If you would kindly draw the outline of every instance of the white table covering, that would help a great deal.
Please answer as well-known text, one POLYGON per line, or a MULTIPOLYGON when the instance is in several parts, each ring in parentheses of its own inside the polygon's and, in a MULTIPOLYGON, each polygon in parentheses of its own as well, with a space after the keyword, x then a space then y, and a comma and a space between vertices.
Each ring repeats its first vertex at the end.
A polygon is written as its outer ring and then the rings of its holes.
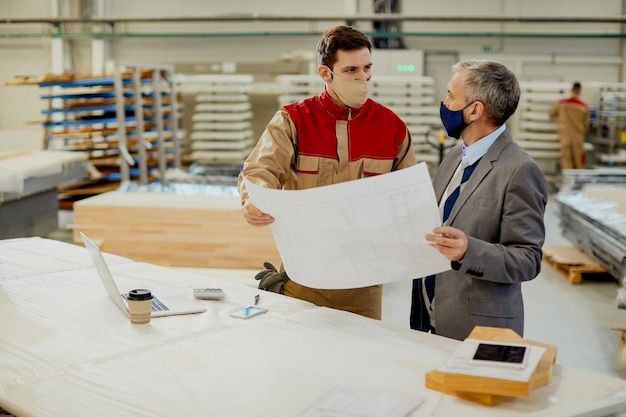
POLYGON ((0 406, 20 417, 38 416, 139 416, 294 417, 337 383, 422 396, 425 401, 411 416, 549 416, 600 415, 626 409, 626 381, 557 365, 550 385, 534 391, 529 398, 516 399, 492 408, 478 405, 425 388, 425 373, 441 365, 460 342, 386 324, 344 312, 320 307, 277 294, 262 292, 260 304, 270 311, 247 321, 232 318, 227 314, 235 308, 251 304, 258 289, 228 281, 227 271, 219 270, 214 278, 192 274, 112 256, 106 256, 120 288, 147 287, 158 293, 163 286, 176 285, 188 288, 213 286, 223 288, 226 294, 224 301, 205 301, 206 313, 158 318, 143 326, 132 325, 107 296, 84 248, 40 238, 0 240, 0 406), (3 268, 7 255, 21 253, 12 264, 13 275, 3 268), (31 262, 38 257, 51 266, 51 272, 43 273, 41 263, 31 262))

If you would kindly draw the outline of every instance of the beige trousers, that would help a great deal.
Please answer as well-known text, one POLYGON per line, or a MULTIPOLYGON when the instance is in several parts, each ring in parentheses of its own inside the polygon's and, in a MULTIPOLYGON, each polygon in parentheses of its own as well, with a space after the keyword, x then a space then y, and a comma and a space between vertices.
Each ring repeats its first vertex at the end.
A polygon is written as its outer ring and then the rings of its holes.
POLYGON ((284 291, 284 295, 289 296, 311 302, 319 306, 323 306, 351 312, 367 317, 380 320, 382 309, 382 285, 373 286, 353 289, 332 290, 322 289, 316 289, 303 286, 291 280, 285 282, 284 291))
POLYGON ((577 135, 569 134, 567 135, 560 135, 560 145, 561 169, 585 169, 584 158, 584 135, 577 135))

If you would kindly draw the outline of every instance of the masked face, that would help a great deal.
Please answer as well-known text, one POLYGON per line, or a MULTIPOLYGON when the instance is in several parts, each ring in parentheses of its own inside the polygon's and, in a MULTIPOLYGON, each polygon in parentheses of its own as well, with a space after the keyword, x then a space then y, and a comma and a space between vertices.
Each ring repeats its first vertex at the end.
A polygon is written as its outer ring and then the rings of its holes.
POLYGON ((329 69, 332 75, 333 73, 333 78, 330 84, 330 87, 342 102, 349 107, 354 108, 358 108, 362 106, 367 99, 368 91, 368 82, 361 80, 354 80, 336 75, 329 69))
POLYGON ((468 107, 471 103, 459 110, 454 111, 450 110, 441 101, 440 108, 440 117, 448 135, 449 136, 454 138, 459 139, 462 132, 469 124, 465 123, 463 120, 463 110, 468 107))

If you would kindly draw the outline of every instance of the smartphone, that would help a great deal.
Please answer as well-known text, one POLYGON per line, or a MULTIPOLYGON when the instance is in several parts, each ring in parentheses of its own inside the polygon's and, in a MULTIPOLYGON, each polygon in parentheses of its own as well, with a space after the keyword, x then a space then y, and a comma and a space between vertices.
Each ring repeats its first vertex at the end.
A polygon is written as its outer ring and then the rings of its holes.
POLYGON ((521 344, 505 344, 480 342, 470 360, 470 364, 477 365, 501 365, 523 369, 526 365, 530 346, 521 344))
POLYGON ((265 308, 257 306, 251 306, 249 307, 243 308, 230 313, 230 316, 235 318, 246 319, 262 314, 267 312, 268 310, 265 308))

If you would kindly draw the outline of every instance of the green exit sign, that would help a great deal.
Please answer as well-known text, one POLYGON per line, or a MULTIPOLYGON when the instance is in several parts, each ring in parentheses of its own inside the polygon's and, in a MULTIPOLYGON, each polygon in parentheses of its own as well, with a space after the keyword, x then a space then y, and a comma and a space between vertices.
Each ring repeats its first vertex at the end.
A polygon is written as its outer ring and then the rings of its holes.
POLYGON ((398 64, 396 68, 398 72, 414 72, 415 70, 415 66, 412 64, 398 64))

